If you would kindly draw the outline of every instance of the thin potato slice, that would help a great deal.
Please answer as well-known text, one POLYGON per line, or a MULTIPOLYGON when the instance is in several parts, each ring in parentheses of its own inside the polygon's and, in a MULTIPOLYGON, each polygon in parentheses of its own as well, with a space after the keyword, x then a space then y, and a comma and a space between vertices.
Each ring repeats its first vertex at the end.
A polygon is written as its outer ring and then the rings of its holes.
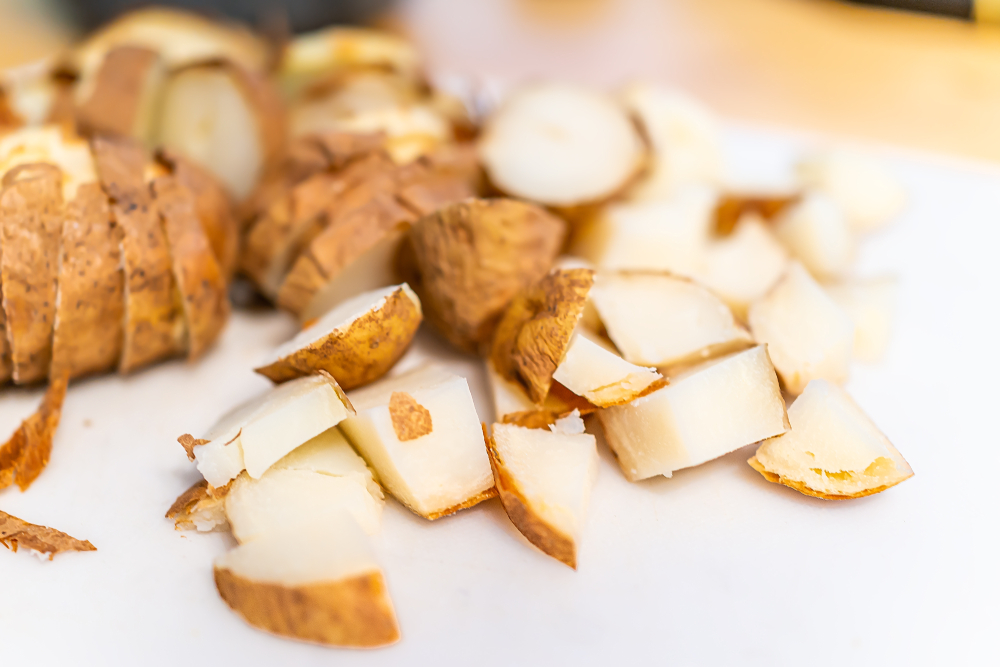
POLYGON ((79 102, 76 112, 77 125, 82 133, 89 135, 106 135, 131 137, 145 144, 152 142, 158 108, 159 96, 166 74, 161 60, 156 52, 142 47, 127 45, 110 50, 91 80, 85 79, 77 83, 76 95, 79 102))
POLYGON ((48 556, 49 560, 61 553, 73 551, 97 551, 89 541, 77 539, 55 529, 35 524, 31 524, 4 512, 0 511, 0 544, 16 552, 20 548, 28 549, 44 556, 48 556))
POLYGON ((843 389, 825 380, 813 380, 788 408, 791 429, 788 433, 763 441, 749 464, 771 482, 779 483, 811 496, 826 499, 846 499, 866 496, 881 492, 913 476, 912 469, 895 448, 843 389))
POLYGON ((61 256, 50 375, 54 378, 66 372, 70 378, 111 370, 117 366, 123 349, 124 294, 124 276, 121 265, 119 233, 112 220, 108 198, 97 183, 80 186, 74 200, 68 204, 62 229, 61 256))
POLYGON ((25 491, 43 471, 49 460, 52 447, 52 441, 60 420, 62 407, 69 379, 63 375, 51 379, 48 387, 38 410, 23 421, 19 428, 0 449, 0 490, 16 483, 21 491, 25 491))
POLYGON ((332 375, 345 390, 364 385, 384 375, 399 359, 408 347, 422 320, 422 313, 419 300, 406 283, 401 285, 362 294, 339 305, 278 349, 271 355, 274 360, 254 370, 275 382, 280 382, 324 370, 332 375))

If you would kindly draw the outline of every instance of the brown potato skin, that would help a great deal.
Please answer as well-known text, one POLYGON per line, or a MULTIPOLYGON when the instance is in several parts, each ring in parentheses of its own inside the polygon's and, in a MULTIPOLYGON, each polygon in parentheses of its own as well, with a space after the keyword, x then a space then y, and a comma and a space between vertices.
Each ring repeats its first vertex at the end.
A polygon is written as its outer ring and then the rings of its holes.
POLYGON ((88 135, 106 135, 132 137, 141 140, 146 138, 139 135, 143 124, 139 118, 144 90, 148 77, 157 75, 156 70, 161 66, 157 52, 139 46, 123 45, 111 49, 105 56, 97 73, 91 96, 76 109, 76 123, 81 132, 88 135))
POLYGON ((507 305, 520 291, 544 276, 551 267, 563 244, 567 231, 566 223, 535 205, 508 199, 471 199, 449 205, 417 221, 410 230, 400 268, 406 279, 420 297, 428 320, 448 340, 461 349, 475 353, 491 339, 495 327, 507 305))
POLYGON ((421 515, 425 518, 433 521, 456 513, 461 510, 473 507, 484 501, 498 496, 498 492, 495 486, 494 486, 456 505, 432 513, 421 515))
POLYGON ((124 276, 120 265, 119 234, 112 221, 110 207, 106 196, 97 182, 79 186, 75 199, 68 205, 62 231, 62 255, 58 284, 59 301, 56 312, 50 375, 54 377, 66 373, 71 378, 111 370, 117 365, 122 351, 124 307, 124 276))
POLYGON ((385 374, 399 359, 408 347, 422 320, 421 308, 401 288, 394 291, 378 311, 365 313, 344 331, 337 331, 269 365, 254 370, 278 383, 324 370, 334 377, 343 389, 348 390, 371 382, 385 374))
POLYGON ((907 476, 888 484, 845 495, 837 494, 828 494, 812 489, 803 483, 768 471, 764 467, 754 455, 747 461, 750 466, 764 477, 767 481, 789 487, 805 495, 826 500, 843 500, 864 497, 879 493, 900 483, 913 476, 912 472, 907 476))
POLYGON ((7 442, 0 446, 0 490, 16 483, 22 492, 27 490, 48 464, 52 448, 52 441, 60 420, 62 407, 68 385, 68 377, 64 374, 51 379, 40 406, 37 411, 25 419, 7 442))
POLYGON ((3 178, 4 189, 0 197, 0 228, 2 252, 0 259, 0 277, 7 338, 10 346, 13 381, 20 384, 39 381, 48 377, 52 353, 52 339, 55 315, 59 245, 63 213, 62 172, 51 164, 25 164, 10 170, 3 178))
POLYGON ((96 551, 95 547, 87 540, 79 540, 55 529, 39 525, 29 523, 0 510, 0 543, 16 552, 21 547, 36 551, 47 556, 50 561, 57 554, 70 551, 96 551))
POLYGON ((285 637, 334 646, 364 648, 384 646, 398 641, 400 635, 392 604, 381 572, 366 573, 340 581, 286 587, 278 584, 251 581, 226 569, 214 568, 216 586, 222 599, 252 626, 285 637))
MULTIPOLYGON (((12 374, 12 366, 11 351, 6 330, 6 317, 1 305, 0 308, 0 386, 11 380, 12 374)), ((0 282, 0 293, 2 293, 2 282, 0 282)))

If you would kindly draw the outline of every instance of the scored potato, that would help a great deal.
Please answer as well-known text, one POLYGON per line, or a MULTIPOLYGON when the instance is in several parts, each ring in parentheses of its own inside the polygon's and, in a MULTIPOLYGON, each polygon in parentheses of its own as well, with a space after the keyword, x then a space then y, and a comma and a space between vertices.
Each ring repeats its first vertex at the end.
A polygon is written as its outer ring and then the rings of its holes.
POLYGON ((878 493, 913 476, 913 471, 897 450, 841 387, 818 378, 810 382, 787 410, 792 429, 787 433, 764 441, 748 463, 769 481, 783 484, 804 494, 826 499, 844 499, 861 497, 878 493))
POLYGON ((599 274, 591 294, 591 299, 611 339, 626 361, 636 364, 666 368, 705 359, 753 345, 749 333, 737 324, 730 309, 710 292, 692 281, 661 273, 621 272, 599 274))
POLYGON ((398 376, 384 378, 348 395, 358 414, 345 420, 340 428, 375 471, 380 481, 393 496, 413 512, 428 519, 436 519, 474 505, 496 494, 490 464, 483 445, 480 423, 467 381, 436 366, 426 365, 398 376))
POLYGON ((550 206, 569 207, 603 201, 622 191, 637 175, 645 164, 646 156, 642 140, 624 109, 608 96, 583 87, 558 82, 524 86, 509 97, 487 120, 479 144, 480 155, 491 182, 504 193, 550 206))
POLYGON ((336 646, 355 647, 374 647, 393 643, 399 639, 398 626, 382 573, 375 559, 367 536, 350 516, 342 514, 318 526, 310 527, 294 524, 237 547, 216 559, 214 569, 217 588, 224 601, 251 625, 278 635, 336 646))
POLYGON ((331 374, 345 390, 364 385, 384 375, 399 359, 412 341, 422 319, 420 301, 406 283, 365 293, 342 303, 272 353, 271 360, 254 370, 278 383, 323 369, 331 374))
POLYGON ((595 406, 604 408, 629 402, 664 385, 665 381, 655 369, 637 366, 626 361, 601 340, 579 327, 570 342, 561 362, 551 378, 595 406))
POLYGON ((16 166, 33 163, 46 163, 58 166, 62 172, 63 200, 72 201, 79 185, 96 181, 95 160, 87 143, 58 126, 49 125, 42 127, 25 127, 0 137, 0 174, 5 174, 16 166))
POLYGON ((585 513, 597 473, 598 456, 595 436, 585 433, 582 419, 575 413, 570 417, 561 419, 550 429, 531 429, 509 424, 494 424, 492 437, 487 436, 487 446, 500 499, 508 516, 517 529, 533 544, 546 553, 576 570, 578 545, 585 513))
POLYGON ((777 379, 765 346, 761 345, 694 368, 679 377, 671 378, 670 385, 628 404, 602 410, 597 413, 606 439, 627 479, 633 482, 659 475, 671 478, 673 471, 701 464, 763 439, 786 432, 789 425, 777 379))
POLYGON ((417 221, 409 231, 405 257, 409 260, 402 269, 404 276, 420 297, 426 317, 445 338, 463 350, 476 351, 491 339, 496 325, 504 310, 517 293, 541 278, 548 272, 562 245, 567 229, 564 221, 533 205, 512 200, 469 200, 449 205, 417 221))
POLYGON ((855 240, 844 214, 832 200, 821 194, 809 193, 800 201, 790 206, 776 218, 774 228, 775 236, 788 250, 791 255, 798 260, 818 279, 830 279, 844 274, 853 262, 855 253, 855 240))
POLYGON ((791 394, 799 394, 811 380, 820 378, 839 383, 846 381, 853 347, 854 327, 849 317, 798 262, 792 262, 782 279, 767 295, 751 306, 748 315, 748 323, 755 339, 766 344, 784 388, 791 394))
POLYGON ((804 185, 825 192, 844 210, 853 229, 858 232, 868 232, 882 227, 901 211, 905 203, 905 192, 901 184, 878 162, 872 158, 846 149, 839 149, 819 152, 804 157, 798 165, 798 175, 804 185))
POLYGON ((876 363, 885 355, 891 336, 893 314, 899 282, 893 276, 869 279, 852 279, 824 285, 825 291, 849 316, 854 326, 853 352, 854 358, 866 363, 876 363))
POLYGON ((148 48, 126 45, 117 47, 107 53, 100 67, 90 79, 82 79, 76 83, 75 96, 77 104, 76 117, 78 128, 86 135, 107 135, 131 137, 147 145, 154 141, 159 105, 159 98, 167 73, 158 54, 148 48))

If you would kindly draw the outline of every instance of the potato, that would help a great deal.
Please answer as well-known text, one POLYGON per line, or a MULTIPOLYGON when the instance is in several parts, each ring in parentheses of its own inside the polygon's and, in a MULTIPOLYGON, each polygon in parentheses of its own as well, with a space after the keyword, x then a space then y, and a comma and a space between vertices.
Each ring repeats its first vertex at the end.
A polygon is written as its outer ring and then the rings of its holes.
POLYGON ((156 52, 147 48, 127 45, 116 47, 109 51, 91 80, 84 79, 76 83, 75 95, 77 102, 76 119, 79 130, 86 135, 107 135, 131 137, 147 145, 152 142, 155 135, 159 98, 166 73, 162 60, 156 52))
POLYGON ((96 551, 95 547, 87 540, 79 540, 53 528, 29 523, 4 512, 0 511, 0 543, 16 552, 20 548, 24 548, 42 556, 48 556, 49 561, 59 553, 74 551, 96 551))
POLYGON ((856 244, 853 232, 844 213, 833 200, 822 194, 808 193, 798 202, 788 207, 775 219, 774 230, 775 236, 787 249, 790 255, 801 262, 817 279, 833 279, 845 274, 853 263, 856 251, 856 244))
POLYGON ((400 285, 364 293, 339 305, 275 351, 270 357, 274 360, 254 369, 273 381, 280 382, 324 370, 331 374, 345 390, 364 385, 384 375, 399 359, 408 347, 422 320, 422 314, 419 300, 406 283, 400 285))
POLYGON ((427 318, 444 337, 461 349, 475 351, 490 340, 499 318, 516 294, 545 275, 558 255, 568 229, 564 221, 531 204, 505 199, 491 200, 471 200, 453 204, 420 219, 410 230, 407 242, 409 262, 402 274, 420 297, 427 318))
POLYGON ((58 166, 62 173, 63 201, 72 200, 79 185, 97 180, 94 158, 89 145, 66 129, 55 125, 49 125, 42 127, 26 127, 0 137, 0 174, 5 174, 17 166, 32 163, 46 163, 58 166))
POLYGON ((175 522, 175 530, 197 530, 201 532, 212 532, 229 530, 228 520, 225 513, 225 497, 229 490, 229 485, 217 489, 208 484, 207 480, 201 480, 180 495, 167 512, 165 517, 175 522))
POLYGON ((68 384, 68 377, 64 374, 51 379, 38 410, 25 419, 9 440, 0 447, 0 490, 16 483, 22 492, 28 489, 46 467, 50 459, 53 437, 60 421, 62 408, 68 384))
POLYGON ((665 385, 667 381, 654 369, 637 366, 624 360, 604 341, 586 331, 582 326, 578 326, 558 366, 552 376, 553 380, 597 407, 608 407, 630 402, 665 385))

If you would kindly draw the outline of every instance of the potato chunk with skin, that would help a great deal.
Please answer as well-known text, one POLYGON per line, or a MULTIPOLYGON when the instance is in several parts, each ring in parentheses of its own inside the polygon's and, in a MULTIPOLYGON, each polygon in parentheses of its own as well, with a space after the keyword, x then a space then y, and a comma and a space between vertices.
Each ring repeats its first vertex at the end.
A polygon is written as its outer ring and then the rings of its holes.
POLYGON ((842 388, 824 380, 813 380, 787 410, 792 429, 787 433, 764 441, 748 463, 768 480, 788 486, 804 494, 826 499, 843 499, 861 497, 880 492, 913 476, 913 471, 903 457, 842 388))
POLYGON ((583 423, 578 414, 560 420, 550 429, 531 429, 509 424, 494 424, 492 438, 488 439, 488 448, 501 501, 511 521, 526 538, 545 553, 576 569, 578 544, 591 490, 596 479, 598 459, 595 436, 583 432, 583 423))
POLYGON ((793 262, 780 282, 762 299, 752 305, 748 315, 748 321, 754 337, 758 342, 766 343, 775 366, 786 390, 794 394, 800 393, 811 380, 819 378, 841 383, 847 379, 853 344, 854 328, 848 315, 824 292, 822 288, 799 263, 793 262))
POLYGON ((215 580, 220 595, 227 604, 251 625, 275 634, 301 640, 346 647, 375 647, 393 643, 399 639, 398 625, 383 575, 376 561, 368 538, 352 518, 344 513, 321 526, 305 529, 299 524, 289 526, 238 547, 217 558, 214 565, 215 580))
POLYGON ((607 407, 628 402, 664 383, 663 378, 655 369, 642 367, 629 363, 579 327, 571 340, 563 359, 554 373, 553 378, 568 389, 598 407, 607 407))
POLYGON ((597 275, 591 299, 612 341, 628 362, 647 366, 668 367, 709 357, 750 346, 752 341, 748 333, 737 324, 729 308, 710 292, 692 281, 666 274, 622 272, 597 275))
POLYGON ((492 473, 483 445, 480 423, 467 381, 436 366, 423 366, 402 375, 384 378, 364 388, 351 392, 350 398, 357 410, 357 416, 344 420, 341 430, 375 471, 380 481, 391 494, 415 513, 426 518, 435 519, 473 505, 494 494, 492 473))
POLYGON ((868 156, 844 149, 837 149, 808 155, 801 160, 797 170, 800 179, 805 186, 825 192, 845 211, 852 228, 857 232, 866 232, 876 230, 891 221, 901 210, 905 203, 905 191, 895 178, 879 162, 868 156))
POLYGON ((669 386, 625 405, 604 409, 598 413, 608 444, 614 452, 625 477, 633 482, 659 475, 670 477, 673 471, 701 464, 768 437, 784 433, 789 427, 779 386, 765 346, 759 346, 697 367, 672 380, 669 386))
POLYGON ((853 262, 855 251, 855 240, 846 218, 835 202, 824 195, 814 193, 808 195, 779 215, 774 227, 776 237, 783 243, 793 257, 797 259, 817 278, 831 278, 844 274, 853 262))
POLYGON ((853 352, 855 358, 865 363, 877 363, 884 355, 890 341, 894 308, 898 289, 898 281, 892 277, 869 279, 855 279, 824 285, 827 294, 848 314, 854 325, 854 335, 853 352))

